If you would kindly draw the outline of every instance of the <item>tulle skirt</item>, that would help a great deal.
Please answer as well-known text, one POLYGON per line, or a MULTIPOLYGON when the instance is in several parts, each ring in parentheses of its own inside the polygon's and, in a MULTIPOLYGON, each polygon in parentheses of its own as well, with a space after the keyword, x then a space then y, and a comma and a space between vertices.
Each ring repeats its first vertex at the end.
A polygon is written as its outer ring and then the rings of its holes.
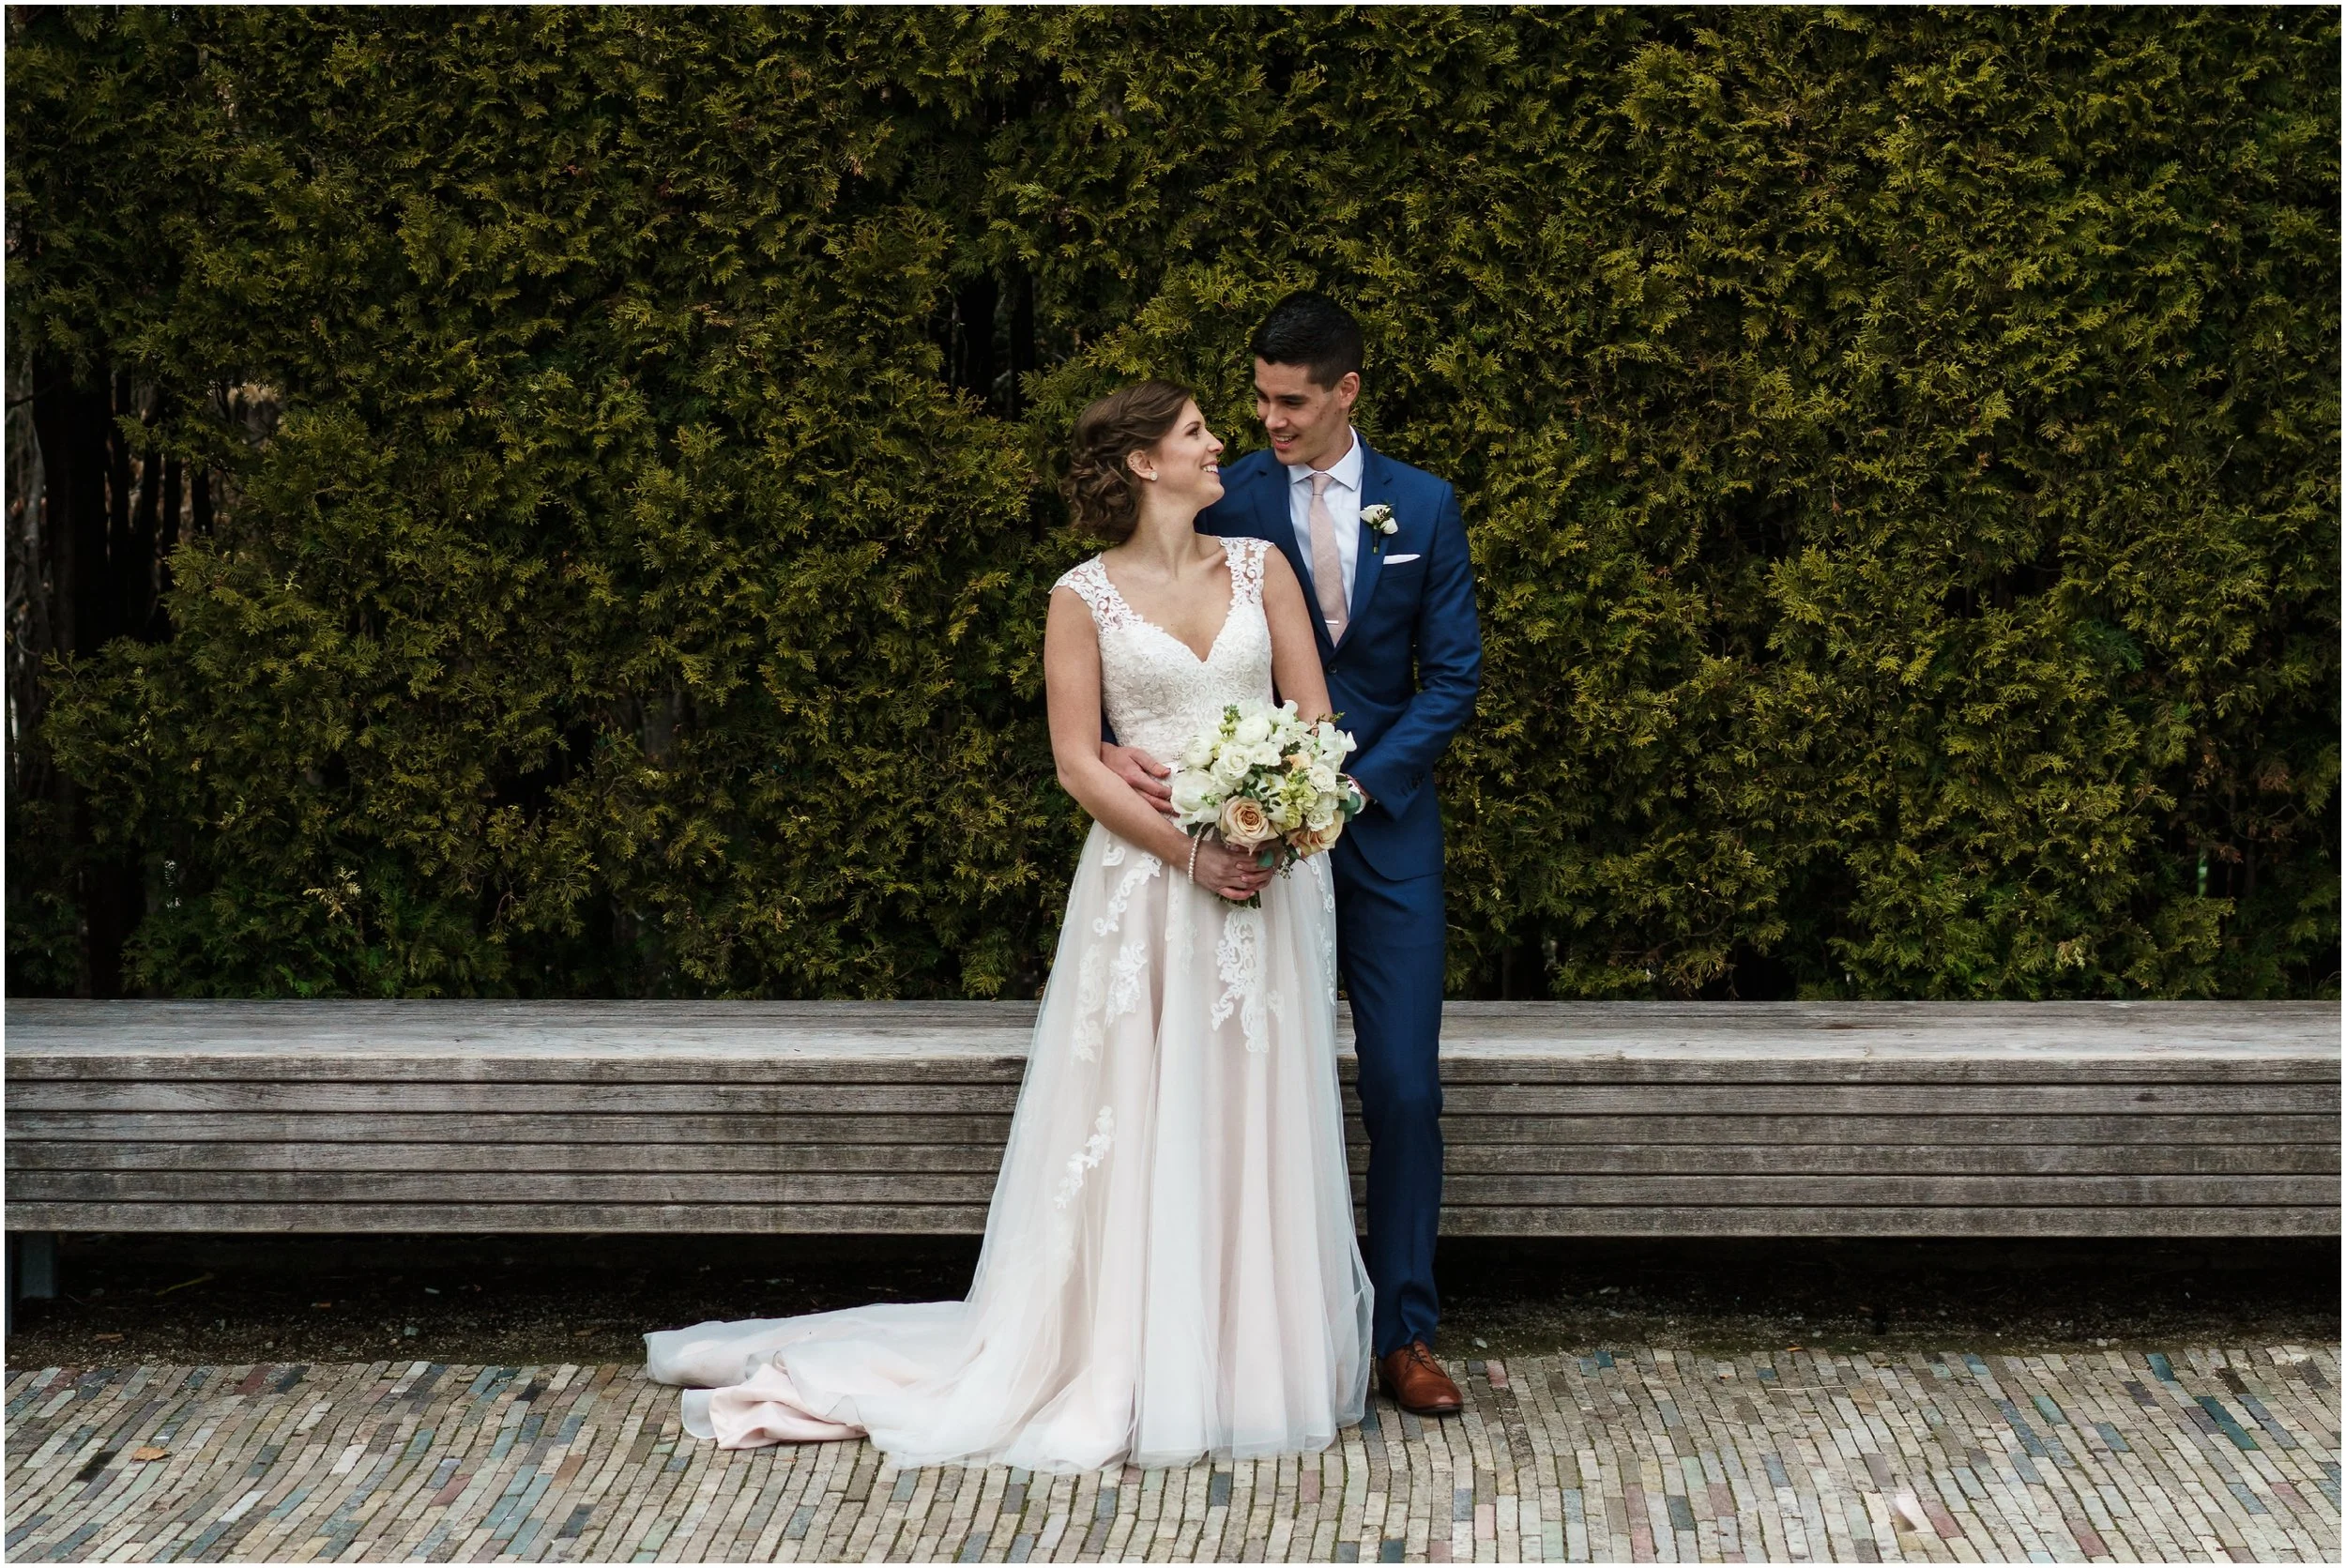
POLYGON ((682 1386, 685 1427, 727 1448, 868 1436, 901 1465, 1000 1463, 1045 1472, 1318 1451, 1363 1415, 1369 1376, 1370 1286, 1356 1243, 1335 1065, 1333 888, 1324 856, 1272 880, 1257 910, 1230 906, 1095 824, 1080 859, 969 1295, 963 1302, 874 1305, 789 1318, 717 1322, 646 1335, 650 1377, 682 1386))

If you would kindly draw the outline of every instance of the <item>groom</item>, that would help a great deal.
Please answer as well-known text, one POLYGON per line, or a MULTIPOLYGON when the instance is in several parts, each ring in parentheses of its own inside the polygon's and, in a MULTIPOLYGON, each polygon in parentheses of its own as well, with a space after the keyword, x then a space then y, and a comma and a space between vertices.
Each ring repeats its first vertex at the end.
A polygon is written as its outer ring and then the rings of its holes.
MULTIPOLYGON (((1307 592, 1333 703, 1359 744, 1349 771, 1370 799, 1333 850, 1341 974, 1352 1005, 1362 1107, 1370 1140, 1367 1265, 1375 1289, 1374 1347, 1386 1390, 1404 1408, 1422 1415, 1456 1414, 1462 1398, 1429 1350, 1439 1317, 1433 1269, 1443 1169, 1437 1060, 1445 942, 1440 823, 1430 770, 1472 708, 1479 681, 1481 648, 1468 542, 1455 492, 1446 481, 1371 450, 1349 425, 1361 384, 1363 339, 1351 315, 1326 296, 1302 291, 1275 304, 1252 339, 1257 414, 1272 445, 1224 469, 1225 496, 1197 519, 1203 532, 1265 538, 1283 551, 1307 592)), ((1104 760, 1162 810, 1171 810, 1163 767, 1141 752, 1104 745, 1104 760)))

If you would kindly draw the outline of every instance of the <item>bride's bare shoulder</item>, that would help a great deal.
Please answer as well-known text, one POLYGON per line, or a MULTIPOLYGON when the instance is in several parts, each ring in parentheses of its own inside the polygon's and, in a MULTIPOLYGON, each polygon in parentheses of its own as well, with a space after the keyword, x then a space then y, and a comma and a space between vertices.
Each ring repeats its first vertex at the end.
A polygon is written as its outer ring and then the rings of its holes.
POLYGON ((1284 553, 1263 540, 1258 555, 1265 592, 1288 592, 1301 593, 1300 582, 1284 553))

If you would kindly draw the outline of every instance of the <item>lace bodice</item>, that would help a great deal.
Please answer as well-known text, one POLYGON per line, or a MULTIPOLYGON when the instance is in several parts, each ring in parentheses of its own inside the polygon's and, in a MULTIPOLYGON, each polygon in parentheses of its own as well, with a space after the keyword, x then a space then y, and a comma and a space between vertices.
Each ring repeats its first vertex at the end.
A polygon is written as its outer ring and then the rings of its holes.
POLYGON ((1117 739, 1167 761, 1228 704, 1249 697, 1268 701, 1272 695, 1271 639, 1262 608, 1263 567, 1268 542, 1259 539, 1221 539, 1227 555, 1232 594, 1226 617, 1204 661, 1176 636, 1141 617, 1120 595, 1097 555, 1066 572, 1055 586, 1072 588, 1089 607, 1099 632, 1104 707, 1117 739))

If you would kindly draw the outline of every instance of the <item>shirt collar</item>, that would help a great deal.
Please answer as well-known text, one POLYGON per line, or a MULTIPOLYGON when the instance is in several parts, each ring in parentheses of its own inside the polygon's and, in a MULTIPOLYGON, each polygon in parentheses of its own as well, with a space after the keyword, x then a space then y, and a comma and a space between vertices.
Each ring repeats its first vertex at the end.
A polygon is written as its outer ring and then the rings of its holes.
MULTIPOLYGON (((1355 429, 1350 432, 1350 444, 1345 455, 1327 470, 1333 484, 1356 493, 1360 491, 1364 465, 1363 446, 1355 429)), ((1287 465, 1291 483, 1307 483, 1314 470, 1307 465, 1287 465)))

